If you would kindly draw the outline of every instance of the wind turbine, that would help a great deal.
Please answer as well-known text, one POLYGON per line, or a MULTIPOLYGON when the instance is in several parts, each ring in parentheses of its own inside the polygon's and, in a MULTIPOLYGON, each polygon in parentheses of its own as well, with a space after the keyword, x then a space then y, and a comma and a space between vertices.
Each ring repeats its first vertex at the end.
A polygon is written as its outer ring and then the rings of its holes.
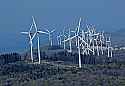
POLYGON ((103 50, 104 38, 104 31, 100 33, 100 40, 101 52, 103 56, 103 50))
MULTIPOLYGON (((70 48, 69 52, 72 52, 72 40, 70 38, 69 43, 70 48)), ((68 38, 72 37, 71 36, 71 32, 69 27, 69 33, 68 38)))
POLYGON ((94 36, 95 37, 94 39, 96 46, 97 54, 99 57, 99 50, 98 43, 99 33, 95 33, 94 36))
POLYGON ((80 48, 79 37, 78 38, 78 48, 79 60, 79 68, 81 68, 81 57, 80 48))
POLYGON ((69 48, 68 52, 72 52, 72 44, 71 31, 69 27, 68 38, 69 39, 64 39, 63 43, 64 41, 64 43, 68 41, 69 41, 69 48))
POLYGON ((28 34, 30 39, 30 45, 31 55, 31 59, 33 63, 33 45, 32 41, 35 37, 36 36, 37 36, 38 50, 38 54, 39 62, 38 62, 40 65, 40 59, 41 61, 40 54, 40 43, 39 39, 40 41, 39 37, 39 33, 44 33, 44 34, 46 33, 42 31, 38 31, 38 30, 34 17, 32 15, 32 21, 33 21, 31 26, 29 32, 20 32, 23 34, 28 34), (33 29, 33 25, 35 28, 35 32, 33 33, 30 31, 33 29), (32 36, 32 34, 33 34, 33 35, 32 36))
POLYGON ((56 30, 54 29, 51 31, 50 32, 47 28, 46 31, 48 31, 44 33, 47 34, 49 39, 49 45, 52 46, 53 45, 52 36, 51 34, 56 30))
POLYGON ((78 38, 77 42, 78 44, 77 49, 78 49, 79 61, 79 68, 81 68, 81 59, 80 46, 80 41, 79 43, 80 39, 79 41, 79 36, 75 35, 77 36, 70 37, 69 39, 69 37, 64 41, 68 41, 72 40, 77 37, 78 38))
MULTIPOLYGON (((64 42, 69 41, 70 47, 70 53, 72 51, 71 44, 72 39, 74 39, 75 37, 76 41, 76 45, 78 49, 79 59, 79 68, 81 68, 81 58, 80 49, 79 36, 78 36, 80 31, 81 19, 80 17, 79 21, 76 31, 74 31, 75 35, 76 36, 71 37, 71 32, 69 27, 69 32, 68 39, 64 40, 66 41, 64 42)), ((72 32, 73 32, 73 31, 72 30, 72 32)))
MULTIPOLYGON (((88 28, 87 33, 87 43, 88 43, 87 47, 90 47, 91 44, 94 39, 93 36, 94 36, 92 32, 93 32, 90 26, 91 25, 87 25, 87 30, 88 28)), ((88 49, 88 53, 89 55, 89 51, 88 49)), ((94 47, 94 43, 93 46, 94 47)), ((94 50, 94 48, 92 49, 94 50)), ((94 55, 94 52, 93 53, 94 55)))
POLYGON ((98 42, 98 37, 99 33, 96 33, 94 25, 91 25, 91 27, 87 26, 88 30, 88 35, 89 45, 93 44, 92 45, 93 51, 93 55, 95 55, 95 43, 96 45, 96 46, 98 57, 99 55, 98 42), (96 37, 96 38, 95 39, 95 37, 96 37))
POLYGON ((107 40, 106 38, 106 43, 108 50, 108 57, 112 57, 112 49, 111 44, 111 40, 110 36, 107 40))
POLYGON ((82 39, 85 39, 85 32, 86 31, 82 30, 82 39))
POLYGON ((57 36, 57 41, 59 46, 63 45, 62 44, 62 40, 61 36, 63 35, 60 34, 58 35, 57 36))
POLYGON ((66 44, 65 40, 66 40, 65 30, 63 30, 63 37, 64 41, 63 39, 64 43, 64 47, 63 45, 64 51, 66 48, 66 44))
POLYGON ((57 44, 60 45, 60 36, 57 36, 57 44))
POLYGON ((96 32, 94 31, 96 31, 94 26, 92 26, 92 29, 93 39, 92 43, 93 41, 93 55, 95 55, 95 45, 94 36, 98 35, 98 32, 96 35, 96 32))

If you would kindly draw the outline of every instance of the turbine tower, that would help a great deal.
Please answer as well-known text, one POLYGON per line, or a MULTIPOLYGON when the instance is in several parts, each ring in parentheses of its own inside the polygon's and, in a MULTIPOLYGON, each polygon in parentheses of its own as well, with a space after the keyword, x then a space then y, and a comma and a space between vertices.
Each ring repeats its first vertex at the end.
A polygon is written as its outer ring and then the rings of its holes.
POLYGON ((63 30, 63 37, 64 41, 63 39, 64 44, 63 47, 65 51, 66 48, 66 44, 65 40, 66 40, 65 30, 63 30))
POLYGON ((100 55, 99 52, 98 40, 99 38, 99 33, 94 33, 94 41, 96 45, 96 50, 98 57, 100 55))
MULTIPOLYGON (((69 43, 70 48, 69 52, 72 52, 72 40, 70 38, 69 43)), ((72 37, 71 36, 71 32, 69 27, 69 33, 68 38, 72 37)))
POLYGON ((106 43, 108 51, 108 57, 112 57, 112 51, 111 42, 111 38, 110 37, 106 39, 106 43))
POLYGON ((100 33, 100 40, 101 52, 103 56, 104 53, 103 49, 104 39, 104 31, 100 33))
POLYGON ((78 38, 78 48, 79 60, 79 68, 81 68, 81 57, 80 48, 79 37, 78 38))
POLYGON ((72 50, 72 41, 70 28, 69 27, 68 38, 69 39, 64 39, 63 43, 64 41, 64 45, 66 41, 67 42, 68 40, 69 44, 69 48, 68 52, 70 52, 71 54, 72 50))
POLYGON ((62 44, 62 40, 61 36, 63 35, 59 34, 57 37, 57 42, 60 47, 62 44))
POLYGON ((31 24, 30 29, 28 32, 21 32, 21 33, 29 36, 30 46, 30 48, 31 60, 33 63, 33 45, 32 40, 33 40, 31 31, 33 26, 33 24, 31 24))

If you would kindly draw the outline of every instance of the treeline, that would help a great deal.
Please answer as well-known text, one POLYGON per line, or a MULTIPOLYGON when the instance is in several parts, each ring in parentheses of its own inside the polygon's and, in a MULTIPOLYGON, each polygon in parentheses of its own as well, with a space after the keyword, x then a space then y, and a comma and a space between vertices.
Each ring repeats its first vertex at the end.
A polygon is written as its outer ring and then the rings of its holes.
POLYGON ((10 53, 6 54, 1 54, 0 57, 0 64, 5 64, 12 63, 17 61, 21 61, 21 55, 17 53, 10 53))
MULTIPOLYGON (((54 61, 64 61, 65 63, 69 62, 67 63, 78 64, 79 60, 79 58, 78 53, 70 53, 64 50, 58 50, 60 51, 56 50, 58 51, 42 51, 41 54, 41 60, 54 61)), ((81 54, 82 65, 83 64, 99 64, 110 63, 115 62, 117 61, 113 58, 112 58, 105 56, 101 55, 103 56, 99 55, 101 56, 93 55, 83 55, 81 54)), ((22 58, 25 60, 30 60, 30 53, 27 53, 23 55, 22 58)), ((34 52, 34 60, 38 60, 38 56, 37 52, 34 52)))

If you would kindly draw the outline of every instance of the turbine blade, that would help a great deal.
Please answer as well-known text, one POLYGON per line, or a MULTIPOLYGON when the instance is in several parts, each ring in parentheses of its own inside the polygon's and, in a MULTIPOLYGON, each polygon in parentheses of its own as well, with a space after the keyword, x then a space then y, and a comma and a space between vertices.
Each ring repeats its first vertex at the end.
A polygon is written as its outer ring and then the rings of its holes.
POLYGON ((87 49, 92 52, 94 52, 89 48, 87 49))
POLYGON ((79 20, 78 27, 77 26, 78 30, 78 34, 80 30, 81 20, 81 16, 79 20))
POLYGON ((66 39, 65 42, 71 40, 77 36, 73 36, 73 37, 66 39))
POLYGON ((37 27, 34 16, 32 16, 33 23, 35 27, 36 33, 37 31, 37 27))
POLYGON ((33 25, 33 22, 30 27, 29 33, 32 29, 33 25))
POLYGON ((77 31, 70 31, 74 33, 77 31))
POLYGON ((20 32, 23 34, 29 34, 29 32, 20 32))
POLYGON ((34 33, 34 34, 31 38, 31 40, 33 40, 37 33, 38 32, 34 33))
POLYGON ((78 26, 79 24, 79 28, 81 23, 81 18, 80 16, 79 22, 78 26))
POLYGON ((42 31, 38 31, 36 32, 40 33, 49 34, 46 32, 42 31))
POLYGON ((57 29, 54 29, 50 32, 52 33, 57 29))
POLYGON ((48 29, 44 29, 49 33, 50 31, 48 29))
POLYGON ((79 35, 80 40, 84 43, 88 45, 87 41, 86 43, 79 35))

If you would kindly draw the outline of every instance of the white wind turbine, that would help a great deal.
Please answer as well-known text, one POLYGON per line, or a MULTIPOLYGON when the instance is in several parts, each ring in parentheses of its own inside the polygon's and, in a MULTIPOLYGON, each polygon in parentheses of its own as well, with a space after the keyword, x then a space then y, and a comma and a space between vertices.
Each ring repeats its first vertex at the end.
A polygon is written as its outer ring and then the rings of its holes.
POLYGON ((111 40, 110 36, 107 40, 106 38, 106 43, 108 51, 108 57, 112 57, 112 49, 111 44, 111 40))
MULTIPOLYGON (((67 37, 69 38, 64 41, 69 41, 75 39, 73 38, 77 39, 75 38, 79 39, 77 41, 77 46, 79 59, 79 68, 81 68, 81 57, 80 44, 80 40, 84 41, 80 36, 76 35, 72 37, 67 37)), ((69 31, 70 31, 70 30, 69 29, 69 31)))
POLYGON ((104 38, 105 40, 104 35, 104 31, 100 33, 100 42, 101 50, 102 56, 104 54, 103 50, 104 38))
POLYGON ((93 42, 93 55, 95 55, 95 45, 94 36, 98 35, 98 32, 96 35, 95 28, 93 25, 92 28, 93 39, 92 44, 93 42))
POLYGON ((65 42, 66 39, 65 30, 63 30, 63 37, 64 41, 63 39, 64 44, 63 47, 65 51, 66 48, 66 40, 65 42))
POLYGON ((70 47, 70 53, 72 51, 71 44, 72 39, 74 39, 75 37, 76 41, 76 45, 78 49, 79 59, 79 68, 81 68, 81 56, 80 49, 79 36, 78 36, 80 31, 81 19, 80 17, 79 22, 77 28, 76 32, 75 30, 74 33, 75 31, 75 36, 71 37, 71 32, 69 27, 69 34, 68 39, 64 40, 66 41, 64 42, 69 41, 70 47))
MULTIPOLYGON (((69 52, 72 52, 72 40, 69 40, 69 44, 70 48, 69 52)), ((69 33, 68 38, 72 37, 71 36, 71 32, 69 27, 69 33)))
POLYGON ((34 17, 32 15, 32 20, 33 22, 30 28, 29 32, 20 32, 23 34, 28 34, 30 39, 30 43, 31 47, 30 45, 31 50, 30 48, 31 52, 31 59, 33 63, 33 45, 32 41, 35 37, 36 36, 37 36, 38 48, 38 54, 39 62, 38 62, 40 65, 40 58, 41 60, 40 55, 40 43, 39 39, 40 41, 39 37, 39 33, 46 33, 42 31, 38 31, 37 25, 36 25, 34 17), (33 29, 33 25, 35 28, 35 32, 33 33, 30 31, 33 29), (34 35, 31 35, 32 34, 34 35))
POLYGON ((38 51, 38 57, 39 59, 38 63, 40 64, 41 59, 40 54, 40 42, 39 33, 46 34, 46 32, 40 31, 39 32, 34 18, 32 15, 33 22, 35 29, 35 33, 32 38, 35 38, 33 37, 37 36, 37 40, 38 46, 37 45, 38 51))
POLYGON ((61 36, 63 35, 60 34, 58 35, 57 36, 57 40, 58 46, 61 46, 62 44, 62 40, 61 36))
POLYGON ((80 47, 79 36, 78 38, 78 48, 79 60, 79 68, 81 68, 81 54, 80 47))
POLYGON ((57 43, 59 47, 60 44, 60 36, 57 36, 57 43))
POLYGON ((96 34, 94 25, 91 25, 91 27, 87 26, 88 30, 88 34, 89 42, 89 47, 92 43, 93 53, 94 56, 95 54, 95 45, 96 43, 97 54, 99 55, 98 45, 97 42, 99 33, 97 33, 96 34), (95 37, 96 37, 96 38, 95 39, 95 37))
POLYGON ((99 48, 98 43, 99 33, 95 33, 94 36, 95 37, 94 39, 96 46, 97 54, 99 57, 99 48))
POLYGON ((44 33, 48 35, 49 43, 50 46, 53 46, 52 33, 56 30, 54 29, 51 31, 50 32, 47 28, 46 31, 48 31, 44 33))
MULTIPOLYGON (((77 35, 72 37, 71 37, 65 40, 66 41, 72 40, 77 37, 78 38, 77 43, 78 43, 77 50, 78 48, 79 61, 79 68, 81 68, 81 51, 80 46, 82 46, 83 49, 82 43, 83 44, 84 44, 88 47, 86 48, 85 49, 85 50, 89 50, 89 51, 93 52, 88 46, 88 43, 84 42, 86 41, 82 39, 83 38, 77 35), (81 44, 80 43, 81 41, 81 44)), ((85 51, 84 50, 84 52, 85 52, 85 51)))
POLYGON ((99 55, 99 48, 98 44, 99 36, 101 34, 97 33, 96 34, 95 28, 92 24, 91 31, 90 28, 87 26, 89 34, 89 36, 91 36, 90 40, 90 44, 92 41, 93 45, 93 55, 95 55, 95 44, 96 46, 96 50, 98 57, 99 55))
POLYGON ((71 32, 69 27, 68 38, 69 39, 64 39, 63 43, 64 41, 64 43, 68 41, 69 41, 69 48, 68 52, 72 52, 72 45, 71 32))
MULTIPOLYGON (((91 29, 89 25, 87 25, 87 30, 88 28, 87 33, 87 43, 88 43, 87 47, 91 47, 90 46, 94 38, 93 37, 92 29, 91 29)), ((88 53, 89 55, 89 51, 88 49, 88 53)), ((94 55, 94 52, 93 53, 94 55)))
MULTIPOLYGON (((78 46, 77 46, 79 58, 79 68, 81 68, 81 56, 80 47, 80 43, 79 36, 76 35, 76 36, 71 37, 66 39, 65 41, 69 41, 72 40, 77 37, 78 38, 77 43, 78 46)), ((64 41, 63 40, 63 42, 64 42, 64 41)))

